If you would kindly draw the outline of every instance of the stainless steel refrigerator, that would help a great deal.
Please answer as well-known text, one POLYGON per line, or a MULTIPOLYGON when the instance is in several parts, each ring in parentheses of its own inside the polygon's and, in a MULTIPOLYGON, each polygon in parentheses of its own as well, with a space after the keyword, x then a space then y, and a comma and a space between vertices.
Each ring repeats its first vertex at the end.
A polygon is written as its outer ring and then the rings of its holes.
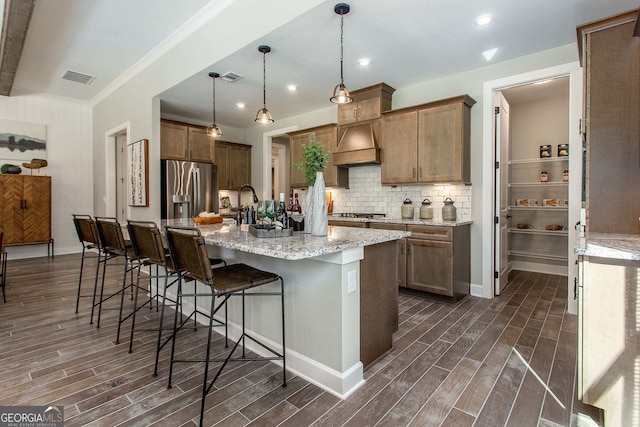
POLYGON ((217 166, 213 164, 171 160, 162 160, 162 219, 185 218, 193 218, 201 212, 218 212, 218 185, 217 166))

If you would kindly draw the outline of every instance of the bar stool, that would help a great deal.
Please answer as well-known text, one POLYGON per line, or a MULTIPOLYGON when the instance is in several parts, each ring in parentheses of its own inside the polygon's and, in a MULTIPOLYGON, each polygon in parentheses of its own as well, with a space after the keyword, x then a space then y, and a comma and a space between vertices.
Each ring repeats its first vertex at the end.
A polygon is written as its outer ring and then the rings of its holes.
POLYGON ((92 297, 92 307, 90 320, 90 324, 93 324, 93 317, 96 304, 95 302, 100 265, 103 261, 102 257, 103 253, 101 246, 95 221, 90 215, 80 214, 72 214, 74 223, 78 236, 79 240, 82 245, 82 253, 77 293, 75 313, 79 312, 79 302, 81 297, 92 297), (97 258, 93 291, 93 295, 82 295, 81 291, 84 263, 86 258, 97 258))
POLYGON ((7 254, 4 248, 3 239, 4 232, 0 229, 0 286, 2 289, 3 299, 3 303, 6 303, 5 286, 6 288, 6 274, 7 254))
POLYGON ((137 266, 135 253, 131 243, 126 241, 122 231, 122 227, 116 218, 108 217, 95 217, 99 237, 104 254, 104 258, 100 296, 98 302, 98 311, 97 326, 99 329, 103 307, 103 303, 116 296, 120 296, 120 307, 111 309, 119 309, 118 323, 115 343, 119 344, 120 331, 122 323, 132 315, 130 314, 124 318, 122 317, 124 302, 124 295, 129 288, 131 292, 131 297, 133 300, 133 288, 135 285, 133 278, 133 271, 137 266), (104 294, 104 286, 107 267, 110 261, 114 261, 112 265, 119 266, 123 266, 122 286, 118 291, 106 296, 104 294), (127 272, 131 275, 129 284, 127 284, 127 272))
POLYGON ((198 229, 178 227, 165 227, 171 256, 179 273, 178 298, 191 295, 182 293, 182 279, 192 279, 202 283, 208 288, 208 292, 199 293, 196 287, 193 293, 212 297, 211 301, 207 347, 204 360, 178 360, 174 358, 177 333, 182 325, 178 325, 178 312, 175 313, 168 387, 171 388, 171 379, 174 363, 183 362, 205 362, 200 417, 200 426, 202 426, 206 397, 229 361, 259 361, 282 360, 283 370, 283 387, 286 387, 285 331, 284 320, 284 281, 279 275, 257 269, 242 263, 211 269, 210 263, 204 239, 198 229), (248 334, 245 329, 245 298, 249 296, 279 296, 281 300, 282 314, 282 354, 248 334), (211 359, 211 339, 214 317, 217 312, 233 296, 242 297, 242 333, 226 357, 222 359, 211 359), (251 340, 274 355, 273 356, 255 357, 247 357, 245 349, 245 339, 251 340), (270 283, 280 281, 280 292, 246 292, 252 288, 270 283), (209 364, 216 361, 223 361, 214 378, 209 382, 208 377, 209 364), (239 344, 242 344, 242 356, 232 357, 239 344), (216 306, 216 298, 223 299, 216 306))

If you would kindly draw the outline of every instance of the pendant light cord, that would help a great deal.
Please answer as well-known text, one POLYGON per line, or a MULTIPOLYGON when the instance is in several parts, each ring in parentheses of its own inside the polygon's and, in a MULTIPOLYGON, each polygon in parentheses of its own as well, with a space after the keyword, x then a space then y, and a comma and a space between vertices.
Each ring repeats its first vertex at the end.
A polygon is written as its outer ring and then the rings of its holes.
POLYGON ((265 110, 266 108, 266 52, 263 52, 263 106, 265 110))
POLYGON ((216 92, 215 87, 216 89, 216 79, 217 78, 213 77, 213 95, 212 99, 213 99, 212 103, 213 109, 213 124, 215 127, 216 123, 216 110, 215 106, 216 92))
POLYGON ((344 51, 343 44, 343 30, 344 24, 343 26, 344 20, 344 14, 341 14, 340 41, 340 67, 341 83, 341 87, 345 86, 344 85, 343 72, 343 49, 344 51))

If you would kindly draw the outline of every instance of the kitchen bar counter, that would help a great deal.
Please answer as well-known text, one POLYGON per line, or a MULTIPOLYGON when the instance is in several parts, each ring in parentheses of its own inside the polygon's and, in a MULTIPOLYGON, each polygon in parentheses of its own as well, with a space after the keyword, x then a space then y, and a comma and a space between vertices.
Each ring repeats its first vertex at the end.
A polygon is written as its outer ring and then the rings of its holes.
MULTIPOLYGON (((291 237, 273 238, 257 238, 234 224, 224 224, 198 225, 205 239, 210 256, 223 259, 229 264, 242 263, 279 274, 284 279, 287 369, 341 398, 346 398, 364 383, 364 367, 391 351, 393 333, 398 327, 397 298, 397 285, 394 281, 396 264, 387 260, 395 259, 397 248, 395 241, 409 236, 409 232, 403 231, 329 226, 328 236, 317 237, 297 231, 291 237), (361 267, 371 265, 376 268, 374 280, 361 280, 361 267)), ((280 322, 280 305, 276 297, 247 300, 249 314, 246 327, 252 334, 277 350, 281 351, 280 322)), ((228 301, 228 315, 229 337, 236 338, 240 333, 240 298, 228 301)), ((169 220, 162 224, 177 226, 194 226, 190 220, 169 220)), ((246 344, 251 351, 261 354, 265 351, 248 340, 246 344)), ((267 293, 276 284, 268 284, 259 288, 267 293)), ((211 303, 198 297, 198 306, 211 303)), ((185 307, 190 308, 191 301, 185 301, 185 307)), ((367 277, 368 271, 362 271, 362 277, 367 277)), ((182 286, 195 286, 191 282, 182 286)))
MULTIPOLYGON (((329 226, 328 235, 321 237, 313 236, 303 232, 294 232, 293 236, 274 238, 258 238, 248 233, 244 224, 240 229, 234 224, 221 224, 203 225, 197 225, 208 244, 254 254, 289 260, 300 260, 343 251, 349 249, 371 245, 399 239, 410 236, 409 232, 390 230, 377 230, 362 228, 354 228, 329 226)), ((193 220, 165 220, 162 225, 185 226, 194 226, 193 220)))
POLYGON ((640 235, 632 234, 589 233, 584 239, 578 239, 575 248, 575 252, 579 255, 625 260, 640 260, 640 235))

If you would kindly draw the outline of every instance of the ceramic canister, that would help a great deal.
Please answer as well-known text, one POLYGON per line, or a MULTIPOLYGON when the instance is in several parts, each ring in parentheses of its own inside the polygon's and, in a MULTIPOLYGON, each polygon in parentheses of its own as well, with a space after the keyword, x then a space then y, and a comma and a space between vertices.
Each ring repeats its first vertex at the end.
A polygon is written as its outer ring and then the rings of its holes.
POLYGON ((406 198, 403 203, 401 207, 401 215, 402 219, 413 219, 414 215, 414 207, 411 200, 408 198, 406 198))
POLYGON ((428 199, 424 199, 420 208, 420 219, 426 219, 428 220, 433 218, 433 209, 431 206, 431 201, 428 199))
POLYGON ((451 198, 447 197, 444 202, 444 205, 442 209, 442 216, 443 220, 450 221, 455 221, 456 219, 456 207, 454 206, 454 202, 451 198))

